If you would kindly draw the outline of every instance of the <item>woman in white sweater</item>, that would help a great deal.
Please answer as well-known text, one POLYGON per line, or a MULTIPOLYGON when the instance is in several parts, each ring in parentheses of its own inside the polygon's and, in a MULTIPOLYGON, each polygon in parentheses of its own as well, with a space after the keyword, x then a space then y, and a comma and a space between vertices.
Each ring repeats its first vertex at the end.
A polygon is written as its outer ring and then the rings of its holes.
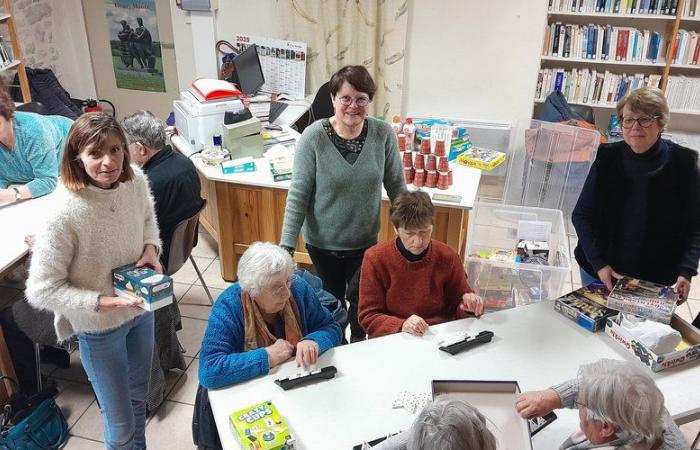
POLYGON ((61 185, 57 191, 57 210, 51 214, 44 230, 37 235, 26 292, 27 299, 34 307, 50 310, 55 314, 54 324, 59 341, 78 335, 81 360, 95 392, 103 413, 105 445, 108 449, 145 449, 145 405, 153 347, 153 315, 139 307, 140 301, 116 296, 112 285, 112 269, 134 262, 139 266, 148 265, 161 272, 158 256, 160 245, 152 198, 144 174, 130 166, 127 142, 123 132, 114 118, 101 114, 84 114, 75 121, 68 136, 61 164, 61 185))

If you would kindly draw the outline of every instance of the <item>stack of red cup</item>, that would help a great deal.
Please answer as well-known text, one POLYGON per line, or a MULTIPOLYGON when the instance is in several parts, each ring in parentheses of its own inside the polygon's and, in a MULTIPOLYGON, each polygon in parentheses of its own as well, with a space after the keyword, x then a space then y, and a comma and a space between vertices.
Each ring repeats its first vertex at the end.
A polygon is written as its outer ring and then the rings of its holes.
POLYGON ((416 154, 415 157, 414 166, 416 170, 424 170, 425 168, 425 162, 424 155, 420 154, 416 154))
POLYGON ((413 182, 414 185, 419 188, 425 186, 426 178, 426 173, 424 169, 415 169, 415 172, 413 182))
POLYGON ((433 188, 437 187, 437 181, 438 175, 437 171, 427 171, 426 174, 426 179, 425 186, 429 188, 433 188))
POLYGON ((436 159, 435 155, 427 155, 426 170, 431 171, 437 171, 437 166, 436 159))
POLYGON ((435 145, 434 155, 442 157, 446 156, 445 140, 443 139, 437 139, 435 145))
POLYGON ((437 187, 439 189, 443 190, 447 190, 449 187, 449 183, 448 172, 438 172, 437 187))
POLYGON ((400 152, 404 152, 406 149, 406 138, 405 134, 401 133, 399 133, 398 136, 398 147, 400 152))
POLYGON ((404 176, 407 184, 412 183, 414 178, 414 173, 412 155, 413 154, 409 151, 403 153, 403 160, 404 176))
POLYGON ((425 138, 421 141, 420 150, 420 154, 424 155, 428 155, 431 154, 430 142, 430 138, 425 138))

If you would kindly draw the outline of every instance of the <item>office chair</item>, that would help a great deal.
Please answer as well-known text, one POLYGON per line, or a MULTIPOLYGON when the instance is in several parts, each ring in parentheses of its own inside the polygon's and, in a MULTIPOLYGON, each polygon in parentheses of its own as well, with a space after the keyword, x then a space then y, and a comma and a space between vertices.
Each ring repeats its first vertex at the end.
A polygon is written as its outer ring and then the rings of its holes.
POLYGON ((325 82, 318 90, 315 96, 308 114, 301 117, 294 125, 294 126, 300 134, 310 124, 317 120, 330 117, 334 115, 334 109, 329 88, 329 82, 325 82))
POLYGON ((575 113, 581 116, 582 120, 591 124, 595 125, 595 119, 593 109, 591 106, 585 105, 569 105, 571 110, 575 113))
POLYGON ((48 110, 45 105, 39 102, 30 102, 26 103, 17 106, 15 111, 27 112, 31 112, 36 113, 42 115, 48 115, 48 110))
POLYGON ((194 268, 201 283, 205 290, 211 305, 213 305, 213 299, 211 294, 194 259, 191 255, 192 249, 197 245, 198 231, 198 222, 199 216, 206 206, 207 202, 203 200, 202 205, 195 215, 179 222, 175 228, 171 239, 168 259, 165 263, 163 270, 166 275, 172 275, 178 271, 184 264, 189 259, 194 268))

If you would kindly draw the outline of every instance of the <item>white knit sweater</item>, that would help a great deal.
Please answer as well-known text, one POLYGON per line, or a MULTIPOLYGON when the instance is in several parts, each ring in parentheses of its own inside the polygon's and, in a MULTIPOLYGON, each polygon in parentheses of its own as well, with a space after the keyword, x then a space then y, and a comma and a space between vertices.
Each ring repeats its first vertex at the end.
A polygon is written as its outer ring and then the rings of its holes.
POLYGON ((135 178, 109 190, 103 190, 92 185, 77 192, 70 192, 62 186, 58 186, 55 198, 58 203, 41 232, 37 234, 27 283, 26 298, 34 307, 53 311, 55 315, 54 323, 59 341, 63 341, 76 333, 89 331, 96 332, 112 329, 143 313, 140 309, 128 308, 95 312, 95 308, 99 295, 113 296, 112 269, 127 264, 136 262, 141 256, 145 245, 152 244, 160 248, 159 232, 154 212, 153 199, 144 174, 134 167, 135 178))

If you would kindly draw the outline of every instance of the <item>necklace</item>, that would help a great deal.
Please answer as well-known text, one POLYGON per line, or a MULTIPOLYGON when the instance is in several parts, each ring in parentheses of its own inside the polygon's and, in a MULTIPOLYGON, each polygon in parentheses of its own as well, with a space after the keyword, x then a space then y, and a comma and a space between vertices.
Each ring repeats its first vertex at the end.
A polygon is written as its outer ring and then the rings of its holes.
POLYGON ((116 191, 113 196, 111 205, 109 208, 112 213, 115 213, 116 211, 116 207, 119 196, 119 187, 118 185, 115 189, 116 191))

